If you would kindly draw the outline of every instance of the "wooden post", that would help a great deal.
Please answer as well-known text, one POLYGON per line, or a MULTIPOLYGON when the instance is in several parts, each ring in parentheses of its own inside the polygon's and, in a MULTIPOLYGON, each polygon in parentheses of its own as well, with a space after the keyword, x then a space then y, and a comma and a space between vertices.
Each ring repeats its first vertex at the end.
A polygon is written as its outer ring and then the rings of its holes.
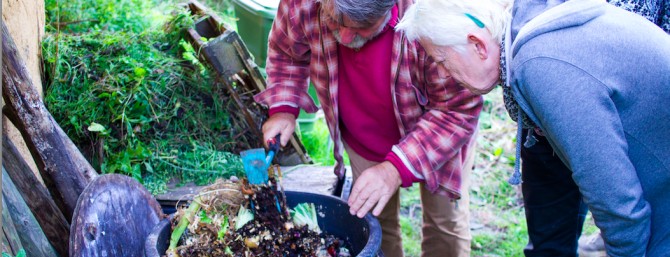
POLYGON ((26 67, 19 55, 12 38, 3 21, 2 26, 2 93, 9 112, 13 114, 18 121, 15 125, 21 133, 37 165, 43 179, 54 199, 60 199, 63 204, 59 207, 68 221, 70 220, 79 196, 89 181, 84 174, 96 173, 80 152, 73 154, 68 149, 72 148, 73 143, 68 137, 63 137, 57 124, 44 105, 28 74, 26 67))
POLYGON ((44 257, 57 257, 58 255, 47 239, 41 228, 22 197, 4 168, 2 174, 2 195, 3 199, 6 203, 7 210, 12 220, 6 220, 6 222, 13 222, 19 237, 27 256, 44 257))
POLYGON ((2 198, 2 223, 3 243, 2 241, 3 247, 3 251, 7 250, 11 251, 12 254, 16 254, 20 249, 23 249, 18 233, 13 223, 7 207, 6 201, 2 198))
POLYGON ((40 183, 11 140, 5 135, 3 135, 2 150, 2 164, 4 168, 35 217, 45 235, 60 256, 68 256, 69 239, 69 229, 70 225, 49 195, 48 189, 40 183))

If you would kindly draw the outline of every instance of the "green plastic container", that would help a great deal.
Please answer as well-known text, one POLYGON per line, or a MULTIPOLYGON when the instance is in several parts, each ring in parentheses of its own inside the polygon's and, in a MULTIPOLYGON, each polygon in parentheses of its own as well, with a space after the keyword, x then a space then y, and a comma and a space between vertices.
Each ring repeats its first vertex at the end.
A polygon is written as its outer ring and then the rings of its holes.
MULTIPOLYGON (((234 5, 237 18, 237 31, 250 52, 254 57, 255 62, 258 64, 262 74, 266 76, 265 70, 267 54, 268 37, 279 5, 279 0, 233 0, 234 5)), ((298 118, 298 122, 302 131, 307 131, 312 130, 314 122, 317 120, 315 113, 307 113, 301 110, 298 118)), ((318 107, 320 108, 320 102, 316 96, 316 92, 313 85, 310 82, 309 92, 318 107)))
POLYGON ((280 0, 233 0, 234 7, 237 18, 237 26, 238 32, 250 52, 254 57, 255 62, 261 67, 265 67, 267 55, 268 36, 272 26, 273 21, 276 15, 280 0))

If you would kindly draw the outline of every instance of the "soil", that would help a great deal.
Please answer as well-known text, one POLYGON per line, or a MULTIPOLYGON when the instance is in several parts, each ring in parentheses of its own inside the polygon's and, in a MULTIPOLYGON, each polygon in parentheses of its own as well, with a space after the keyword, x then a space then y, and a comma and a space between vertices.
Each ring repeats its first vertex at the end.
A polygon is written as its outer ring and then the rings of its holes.
MULTIPOLYGON (((245 179, 235 182, 218 182, 202 191, 199 195, 203 206, 200 212, 204 211, 209 219, 196 215, 186 232, 181 237, 177 252, 181 257, 220 256, 246 257, 255 256, 287 257, 296 256, 311 256, 324 257, 349 256, 348 251, 342 247, 347 244, 342 240, 328 234, 312 230, 306 225, 297 227, 293 224, 283 191, 278 189, 274 178, 270 178, 269 183, 261 185, 250 185, 245 179), (254 218, 238 229, 234 230, 238 209, 243 206, 254 214, 254 218), (221 225, 226 214, 230 224, 224 235, 220 235, 221 225), (218 194, 222 192, 227 192, 227 194, 218 194)), ((173 230, 185 211, 181 209, 173 220, 173 230)))

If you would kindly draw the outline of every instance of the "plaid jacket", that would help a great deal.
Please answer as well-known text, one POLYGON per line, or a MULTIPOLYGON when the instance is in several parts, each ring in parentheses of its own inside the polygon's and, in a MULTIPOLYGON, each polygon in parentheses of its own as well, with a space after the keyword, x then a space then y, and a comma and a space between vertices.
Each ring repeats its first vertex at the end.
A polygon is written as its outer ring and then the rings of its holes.
MULTIPOLYGON (((478 116, 482 107, 482 98, 457 85, 453 79, 445 79, 438 76, 436 63, 432 62, 418 43, 407 41, 403 34, 395 33, 391 67, 392 82, 390 86, 393 97, 394 108, 401 139, 392 149, 414 175, 425 180, 426 186, 431 192, 449 195, 460 199, 461 181, 461 172, 466 155, 470 149, 470 142, 476 130, 478 116)), ((338 57, 337 42, 325 22, 326 16, 321 13, 320 3, 313 0, 281 0, 269 37, 267 65, 268 88, 254 97, 256 102, 272 107, 287 105, 301 108, 308 112, 316 112, 317 108, 308 93, 308 77, 314 85, 323 110, 334 146, 334 155, 337 162, 335 173, 342 176, 344 169, 342 160, 343 150, 338 111, 338 57)), ((399 0, 399 18, 413 1, 399 0)))

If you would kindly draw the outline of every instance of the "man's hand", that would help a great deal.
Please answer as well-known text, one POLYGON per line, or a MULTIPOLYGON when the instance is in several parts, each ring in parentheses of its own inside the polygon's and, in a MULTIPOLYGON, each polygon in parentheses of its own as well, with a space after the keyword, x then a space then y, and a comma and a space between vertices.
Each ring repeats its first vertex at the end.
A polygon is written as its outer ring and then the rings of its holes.
POLYGON ((386 161, 364 170, 357 179, 354 184, 348 203, 350 207, 350 214, 356 215, 360 218, 364 217, 374 206, 372 214, 378 216, 393 195, 402 183, 400 176, 394 165, 386 161))
POLYGON ((266 146, 268 141, 276 136, 276 135, 281 133, 280 144, 281 146, 285 146, 288 142, 293 134, 296 124, 296 118, 293 114, 280 112, 274 114, 264 123, 262 127, 263 137, 263 141, 266 146))

